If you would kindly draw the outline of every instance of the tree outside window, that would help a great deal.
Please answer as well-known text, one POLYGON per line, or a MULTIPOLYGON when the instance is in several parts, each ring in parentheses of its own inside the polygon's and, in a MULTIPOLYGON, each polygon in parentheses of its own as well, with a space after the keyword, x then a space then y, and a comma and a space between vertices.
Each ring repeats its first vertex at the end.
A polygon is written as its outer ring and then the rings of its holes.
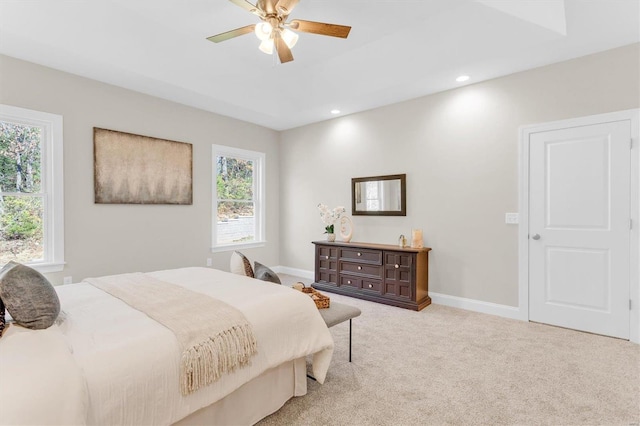
POLYGON ((4 121, 0 121, 0 265, 4 264, 11 260, 26 263, 44 260, 44 251, 43 195, 41 189, 41 151, 43 128, 4 121))

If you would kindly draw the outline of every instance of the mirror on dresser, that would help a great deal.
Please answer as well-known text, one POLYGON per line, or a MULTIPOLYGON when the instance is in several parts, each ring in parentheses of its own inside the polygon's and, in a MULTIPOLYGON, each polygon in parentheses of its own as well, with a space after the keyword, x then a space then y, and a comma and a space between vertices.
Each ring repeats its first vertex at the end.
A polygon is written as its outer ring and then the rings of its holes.
POLYGON ((356 178, 352 178, 352 215, 404 216, 406 216, 406 174, 400 174, 396 175, 392 175, 356 178))

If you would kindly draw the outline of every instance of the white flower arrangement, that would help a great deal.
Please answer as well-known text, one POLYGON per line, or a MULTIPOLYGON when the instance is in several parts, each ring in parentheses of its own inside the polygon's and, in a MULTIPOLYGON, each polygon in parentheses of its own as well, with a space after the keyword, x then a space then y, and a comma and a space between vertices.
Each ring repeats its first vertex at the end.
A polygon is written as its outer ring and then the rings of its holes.
POLYGON ((342 215, 347 210, 342 206, 338 206, 332 209, 330 209, 324 204, 321 203, 317 205, 320 212, 320 216, 322 221, 325 225, 325 233, 332 234, 334 233, 334 224, 339 221, 342 215))

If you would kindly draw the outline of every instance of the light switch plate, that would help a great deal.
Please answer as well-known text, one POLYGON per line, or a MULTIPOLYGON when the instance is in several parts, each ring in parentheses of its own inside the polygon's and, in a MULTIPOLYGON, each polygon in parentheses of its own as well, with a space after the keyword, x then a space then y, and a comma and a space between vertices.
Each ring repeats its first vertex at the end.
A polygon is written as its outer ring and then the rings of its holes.
POLYGON ((207 258, 206 262, 206 266, 211 267, 212 265, 212 258, 207 258))
POLYGON ((519 222, 519 214, 517 213, 505 213, 505 223, 508 224, 518 224, 519 222))

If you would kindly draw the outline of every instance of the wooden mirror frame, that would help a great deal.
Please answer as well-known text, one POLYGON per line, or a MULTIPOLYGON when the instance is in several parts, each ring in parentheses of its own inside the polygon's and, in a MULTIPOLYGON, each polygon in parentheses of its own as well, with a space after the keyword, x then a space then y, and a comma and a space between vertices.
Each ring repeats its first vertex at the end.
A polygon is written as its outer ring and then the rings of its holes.
POLYGON ((356 178, 352 178, 351 188, 352 190, 352 216, 361 215, 384 216, 406 216, 406 174, 398 174, 396 175, 391 175, 367 177, 356 178), (375 211, 370 211, 356 210, 356 184, 363 182, 379 181, 383 181, 386 180, 400 180, 401 188, 401 210, 375 211))

